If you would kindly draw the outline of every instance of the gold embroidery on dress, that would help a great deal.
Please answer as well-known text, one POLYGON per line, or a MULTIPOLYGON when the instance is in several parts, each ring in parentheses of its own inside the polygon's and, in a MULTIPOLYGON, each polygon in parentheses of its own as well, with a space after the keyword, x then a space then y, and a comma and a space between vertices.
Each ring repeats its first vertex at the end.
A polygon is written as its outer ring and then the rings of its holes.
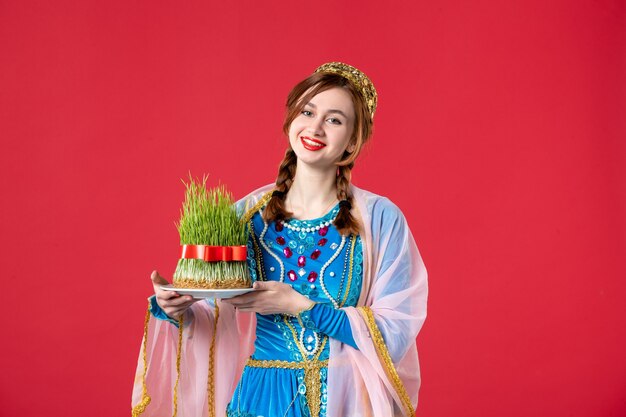
POLYGON ((368 306, 356 307, 362 313, 368 328, 378 356, 389 378, 402 402, 406 416, 415 416, 415 409, 414 409, 408 394, 395 368, 388 351, 381 333, 376 324, 372 310, 368 306))
POLYGON ((319 361, 319 358, 328 340, 328 336, 324 336, 317 353, 313 359, 308 359, 306 352, 299 342, 294 326, 289 322, 288 318, 284 315, 283 320, 290 330, 303 359, 302 365, 305 374, 304 379, 306 390, 305 394, 309 408, 310 413, 312 417, 318 417, 321 409, 321 392, 320 369, 325 366, 321 364, 325 361, 319 361))
POLYGON ((262 260, 261 256, 260 248, 257 242, 256 237, 254 233, 254 229, 251 218, 248 222, 248 227, 249 233, 253 243, 254 250, 256 262, 258 276, 258 280, 265 281, 264 274, 262 267, 262 260))
MULTIPOLYGON (((280 360, 260 360, 249 358, 247 361, 246 366, 250 367, 261 368, 269 368, 292 369, 305 369, 306 365, 302 362, 295 362, 280 360)), ((328 367, 328 360, 317 361, 321 367, 328 367)))
POLYGON ((273 191, 269 191, 260 198, 260 199, 252 208, 245 212, 241 219, 241 222, 246 223, 250 220, 255 213, 270 200, 273 191))
POLYGON ((151 402, 151 397, 148 395, 146 381, 147 367, 147 352, 148 330, 149 321, 151 316, 150 307, 150 301, 148 301, 148 309, 145 317, 144 324, 144 330, 142 352, 143 363, 142 384, 142 393, 141 400, 136 406, 132 408, 132 417, 137 417, 144 412, 146 408, 151 402))
POLYGON ((209 370, 207 387, 208 409, 209 417, 215 417, 215 378, 214 374, 215 356, 215 343, 217 335, 217 326, 219 318, 219 307, 217 299, 215 299, 215 315, 213 329, 213 335, 209 351, 209 370))
POLYGON ((178 403, 178 388, 180 377, 180 367, 182 350, 183 330, 184 320, 184 316, 181 314, 178 321, 178 340, 176 362, 176 378, 174 387, 173 392, 173 417, 176 417, 177 413, 178 403))
POLYGON ((354 257, 354 249, 356 242, 357 235, 353 234, 351 238, 350 250, 349 261, 349 268, 348 279, 343 299, 340 305, 340 308, 344 306, 347 300, 351 285, 353 271, 354 257))

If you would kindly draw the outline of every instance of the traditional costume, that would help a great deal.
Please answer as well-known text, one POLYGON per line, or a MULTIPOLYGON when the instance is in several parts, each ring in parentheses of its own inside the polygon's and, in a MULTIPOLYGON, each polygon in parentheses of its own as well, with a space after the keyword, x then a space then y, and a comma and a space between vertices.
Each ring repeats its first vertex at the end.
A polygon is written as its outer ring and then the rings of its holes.
POLYGON ((185 314, 182 333, 171 323, 148 314, 133 396, 134 415, 161 416, 176 413, 180 416, 347 416, 414 416, 420 382, 419 367, 415 340, 426 316, 427 280, 426 271, 405 219, 399 209, 386 198, 352 187, 355 205, 352 212, 362 223, 362 235, 341 237, 331 224, 337 206, 321 219, 266 224, 260 215, 271 189, 270 185, 256 191, 237 204, 249 227, 248 255, 253 279, 282 280, 318 303, 313 309, 296 317, 243 313, 220 301, 195 303, 185 314))

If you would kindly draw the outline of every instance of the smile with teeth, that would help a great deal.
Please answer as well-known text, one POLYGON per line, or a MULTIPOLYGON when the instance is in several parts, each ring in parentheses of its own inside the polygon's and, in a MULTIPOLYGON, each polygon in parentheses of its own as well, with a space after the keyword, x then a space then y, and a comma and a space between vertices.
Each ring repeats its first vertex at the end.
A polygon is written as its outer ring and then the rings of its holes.
POLYGON ((325 147, 326 146, 323 142, 307 137, 301 136, 303 137, 300 137, 302 143, 305 149, 312 151, 316 151, 321 149, 325 147))

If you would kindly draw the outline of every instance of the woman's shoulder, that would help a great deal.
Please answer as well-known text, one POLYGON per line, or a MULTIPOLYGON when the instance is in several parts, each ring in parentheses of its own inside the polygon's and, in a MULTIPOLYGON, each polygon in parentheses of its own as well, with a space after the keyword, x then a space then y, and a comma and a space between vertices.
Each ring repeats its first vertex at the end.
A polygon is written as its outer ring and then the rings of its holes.
POLYGON ((388 197, 382 196, 366 190, 357 187, 353 185, 352 190, 354 196, 358 203, 363 206, 371 217, 377 217, 379 216, 391 218, 399 218, 404 219, 404 216, 400 208, 392 201, 388 197))
POLYGON ((265 203, 274 187, 274 184, 269 184, 258 188, 248 194, 236 202, 236 208, 238 213, 240 217, 258 211, 263 204, 265 203))

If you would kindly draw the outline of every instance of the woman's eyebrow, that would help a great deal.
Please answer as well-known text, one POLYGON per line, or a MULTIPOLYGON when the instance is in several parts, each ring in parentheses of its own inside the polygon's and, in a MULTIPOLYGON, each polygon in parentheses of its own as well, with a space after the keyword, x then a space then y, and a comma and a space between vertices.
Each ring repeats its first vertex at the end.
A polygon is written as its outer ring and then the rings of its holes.
MULTIPOLYGON (((344 118, 348 119, 347 115, 342 111, 338 109, 330 109, 326 112, 329 113, 337 113, 343 116, 344 118)), ((309 102, 304 106, 309 106, 315 109, 317 108, 316 105, 310 102, 309 102)))

